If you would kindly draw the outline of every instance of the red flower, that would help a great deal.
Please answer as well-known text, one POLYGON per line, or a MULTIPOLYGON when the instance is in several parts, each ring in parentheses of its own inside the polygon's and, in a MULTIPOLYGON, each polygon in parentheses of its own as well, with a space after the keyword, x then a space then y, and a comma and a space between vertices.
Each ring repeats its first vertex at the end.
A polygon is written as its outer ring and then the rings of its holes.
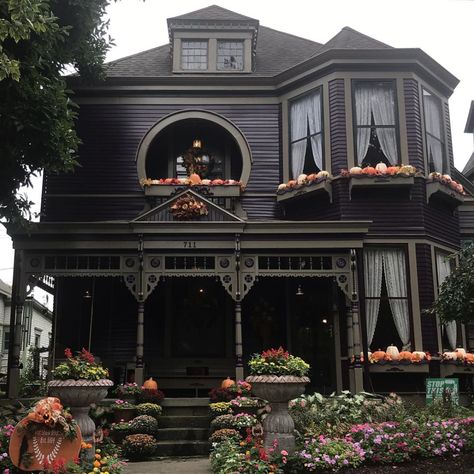
POLYGON ((260 448, 259 451, 259 457, 262 461, 266 461, 268 460, 268 456, 264 448, 260 448))
POLYGON ((87 362, 93 364, 94 362, 94 356, 88 351, 84 348, 83 348, 81 352, 80 357, 87 362))
POLYGON ((70 348, 66 348, 64 351, 65 356, 69 359, 73 357, 73 356, 72 352, 70 348))

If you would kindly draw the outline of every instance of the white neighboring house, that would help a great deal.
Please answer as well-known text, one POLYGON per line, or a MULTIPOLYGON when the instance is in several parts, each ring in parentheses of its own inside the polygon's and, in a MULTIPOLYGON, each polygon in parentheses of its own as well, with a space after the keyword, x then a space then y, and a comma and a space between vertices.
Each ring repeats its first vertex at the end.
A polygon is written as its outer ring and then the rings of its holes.
MULTIPOLYGON (((27 297, 23 313, 23 319, 22 324, 23 328, 20 361, 25 367, 29 349, 33 347, 44 348, 49 348, 52 331, 52 312, 44 305, 32 297, 27 297)), ((0 280, 0 372, 2 376, 7 374, 9 343, 10 337, 11 286, 0 280)), ((44 368, 47 364, 48 358, 48 352, 42 352, 40 355, 39 374, 43 375, 44 368)))

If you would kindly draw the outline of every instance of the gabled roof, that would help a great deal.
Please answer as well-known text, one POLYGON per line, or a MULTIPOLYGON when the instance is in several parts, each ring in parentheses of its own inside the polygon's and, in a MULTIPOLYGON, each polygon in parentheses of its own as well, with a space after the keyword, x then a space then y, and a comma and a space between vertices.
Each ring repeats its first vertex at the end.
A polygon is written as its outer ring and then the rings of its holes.
POLYGON ((465 133, 474 133, 474 99, 471 103, 469 112, 468 117, 465 128, 465 133))
POLYGON ((468 176, 474 172, 474 151, 473 153, 462 171, 462 173, 466 176, 468 176))
POLYGON ((252 18, 251 18, 221 7, 217 5, 212 5, 198 10, 174 17, 168 19, 168 21, 179 20, 208 20, 241 21, 239 20, 248 21, 258 21, 252 18))
POLYGON ((0 279, 0 294, 2 294, 11 298, 12 290, 11 286, 4 282, 4 281, 0 279))

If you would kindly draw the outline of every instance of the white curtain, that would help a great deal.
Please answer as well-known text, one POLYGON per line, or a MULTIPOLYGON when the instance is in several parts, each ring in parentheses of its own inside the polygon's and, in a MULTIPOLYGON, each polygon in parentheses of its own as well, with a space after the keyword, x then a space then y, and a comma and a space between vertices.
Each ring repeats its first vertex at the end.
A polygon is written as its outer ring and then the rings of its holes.
POLYGON ((366 313, 367 339, 368 345, 370 348, 376 328, 378 318, 380 303, 382 276, 382 265, 383 257, 381 249, 368 249, 364 251, 364 277, 366 298, 377 298, 375 299, 366 299, 366 313))
MULTIPOLYGON (((451 272, 450 262, 446 255, 444 255, 437 251, 436 256, 437 271, 438 281, 438 287, 439 289, 446 278, 451 272)), ((455 321, 451 321, 445 324, 446 335, 449 343, 451 347, 451 349, 455 349, 457 345, 457 325, 455 321)))
POLYGON ((321 130, 322 132, 321 111, 321 95, 319 91, 309 95, 308 100, 309 104, 307 110, 310 136, 317 133, 319 134, 310 138, 314 161, 319 170, 322 170, 322 137, 321 130))
POLYGON ((433 161, 435 171, 442 173, 443 171, 443 157, 442 120, 439 102, 434 96, 425 90, 423 92, 424 112, 426 132, 433 136, 427 136, 427 149, 428 159, 433 161))
POLYGON ((434 167, 434 171, 441 173, 443 173, 443 146, 441 142, 431 136, 427 135, 427 140, 428 160, 433 162, 434 167))
POLYGON ((405 258, 405 252, 401 249, 392 248, 382 249, 383 254, 384 272, 391 311, 397 331, 405 349, 408 349, 410 344, 410 330, 407 291, 407 276, 405 258))
MULTIPOLYGON (((364 86, 360 86, 355 89, 356 125, 371 125, 371 91, 370 87, 364 86)), ((357 153, 358 163, 361 164, 367 152, 370 139, 370 128, 357 128, 357 153)))
MULTIPOLYGON (((304 99, 292 102, 290 109, 291 142, 306 137, 307 131, 307 115, 308 101, 304 99)), ((293 178, 295 179, 303 172, 306 149, 306 140, 302 140, 291 145, 291 157, 293 178)))
POLYGON ((395 124, 395 98, 393 88, 383 87, 373 87, 371 98, 372 112, 374 116, 375 125, 394 126, 394 128, 377 128, 376 130, 380 145, 384 154, 392 165, 398 162, 397 146, 395 124))

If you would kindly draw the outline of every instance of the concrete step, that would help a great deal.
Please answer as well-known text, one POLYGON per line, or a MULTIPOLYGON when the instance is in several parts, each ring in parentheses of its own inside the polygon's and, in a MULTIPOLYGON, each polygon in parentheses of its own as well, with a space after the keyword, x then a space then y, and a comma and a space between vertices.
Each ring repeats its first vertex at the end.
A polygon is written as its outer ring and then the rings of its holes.
POLYGON ((166 398, 162 401, 161 405, 164 407, 179 407, 200 406, 208 406, 209 402, 209 398, 199 397, 189 397, 187 398, 166 398))
POLYGON ((209 428, 210 420, 209 416, 200 415, 198 416, 160 416, 159 421, 159 427, 162 428, 209 428))
POLYGON ((163 407, 163 411, 162 412, 163 416, 205 416, 209 414, 209 409, 208 405, 204 406, 190 406, 186 407, 172 406, 163 407))
POLYGON ((209 428, 185 428, 160 428, 157 433, 157 439, 160 441, 171 441, 175 440, 179 441, 186 440, 192 441, 196 440, 203 441, 207 441, 209 437, 209 428))
POLYGON ((208 455, 210 450, 210 443, 206 441, 193 441, 184 440, 180 441, 159 441, 157 449, 155 456, 165 457, 166 456, 191 456, 208 455))

